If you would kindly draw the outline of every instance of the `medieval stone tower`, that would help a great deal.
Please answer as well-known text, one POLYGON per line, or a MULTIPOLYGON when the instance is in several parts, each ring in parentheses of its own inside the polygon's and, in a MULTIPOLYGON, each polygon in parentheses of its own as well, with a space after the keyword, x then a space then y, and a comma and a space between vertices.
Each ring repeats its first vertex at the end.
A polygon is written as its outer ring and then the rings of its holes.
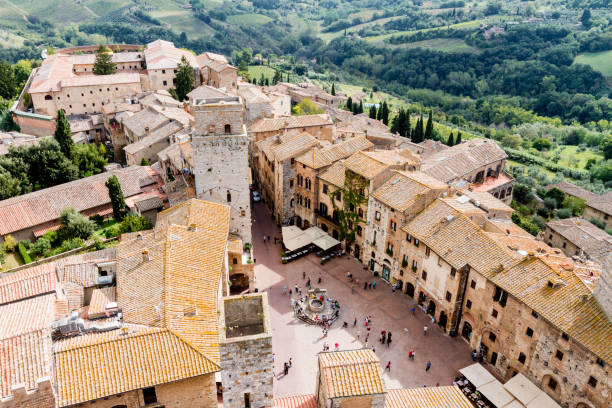
POLYGON ((194 153, 194 165, 196 196, 201 199, 228 205, 231 209, 230 232, 239 235, 244 243, 251 243, 251 218, 248 157, 249 153, 249 140, 246 132, 244 106, 240 97, 232 96, 195 99, 189 107, 195 119, 193 127, 192 145, 194 153))
POLYGON ((233 408, 265 408, 273 406, 273 375, 272 339, 267 298, 266 292, 239 296, 224 297, 221 303, 220 314, 220 352, 222 373, 223 399, 224 407, 233 408))
POLYGON ((612 254, 610 254, 602 264, 602 272, 596 287, 593 293, 593 295, 603 310, 609 320, 612 321, 612 254))

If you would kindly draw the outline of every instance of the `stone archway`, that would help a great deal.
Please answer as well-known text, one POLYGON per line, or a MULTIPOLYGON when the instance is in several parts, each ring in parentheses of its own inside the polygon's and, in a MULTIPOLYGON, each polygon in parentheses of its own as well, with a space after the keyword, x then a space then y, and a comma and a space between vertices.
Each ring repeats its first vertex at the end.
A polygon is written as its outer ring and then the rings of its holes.
POLYGON ((303 228, 306 229, 310 227, 310 222, 308 220, 304 220, 303 223, 303 228))
POLYGON ((406 288, 405 292, 408 296, 413 297, 414 297, 414 294, 415 288, 413 284, 409 282, 406 283, 406 288))
POLYGON ((438 321, 438 325, 446 332, 446 328, 448 317, 447 319, 447 315, 445 311, 441 311, 439 315, 438 321))
POLYGON ((241 273, 235 273, 229 277, 231 285, 230 286, 230 295, 234 295, 239 294, 249 289, 249 279, 248 275, 241 273))
POLYGON ((469 342, 471 341, 471 339, 473 331, 472 326, 469 322, 465 321, 464 320, 463 327, 461 332, 461 336, 469 342))
POLYGON ((298 227, 302 227, 302 218, 300 216, 296 216, 295 223, 296 226, 298 227))
POLYGON ((427 309, 427 314, 429 314, 433 316, 435 316, 436 306, 435 302, 432 300, 430 300, 427 309))

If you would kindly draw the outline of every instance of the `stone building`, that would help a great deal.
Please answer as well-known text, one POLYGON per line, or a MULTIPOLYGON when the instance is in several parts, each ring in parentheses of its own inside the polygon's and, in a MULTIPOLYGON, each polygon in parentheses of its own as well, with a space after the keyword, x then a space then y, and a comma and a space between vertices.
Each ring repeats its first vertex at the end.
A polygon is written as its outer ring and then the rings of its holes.
POLYGON ((273 92, 264 87, 258 87, 254 85, 246 83, 240 83, 236 93, 242 97, 245 103, 247 124, 262 118, 275 118, 291 115, 291 100, 289 95, 273 92))
POLYGON ((309 226, 316 225, 316 217, 319 200, 319 175, 333 164, 338 161, 346 158, 358 151, 371 151, 374 145, 363 137, 355 137, 333 145, 322 148, 316 147, 296 158, 296 184, 295 195, 297 198, 297 204, 295 207, 295 224, 299 227, 309 228, 309 226), (304 205, 304 199, 311 203, 310 208, 304 205))
POLYGON ((185 58, 194 71, 195 86, 200 85, 201 81, 200 67, 194 54, 189 51, 177 48, 170 42, 159 39, 148 44, 143 53, 145 58, 148 81, 149 81, 149 89, 156 90, 168 90, 176 87, 176 75, 178 71, 178 66, 181 62, 182 58, 185 58))
POLYGON ((421 168, 422 171, 447 183, 451 183, 462 180, 472 183, 473 191, 485 191, 507 203, 511 201, 514 179, 504 171, 507 155, 494 141, 487 139, 472 139, 457 145, 429 154, 423 157, 421 168))
POLYGON ((249 142, 246 130, 244 114, 244 108, 241 98, 236 96, 231 96, 222 98, 195 98, 189 108, 194 117, 192 142, 196 197, 227 205, 231 208, 230 232, 239 236, 245 244, 252 242, 251 233, 251 209, 249 183, 250 177, 248 164, 249 160, 249 142))
POLYGON ((368 201, 370 194, 392 176, 394 170, 414 170, 416 163, 413 155, 407 151, 358 151, 344 160, 336 162, 320 175, 318 203, 317 225, 325 231, 331 234, 333 238, 339 239, 341 234, 341 221, 338 214, 338 208, 356 215, 360 221, 355 226, 350 219, 344 223, 347 231, 354 230, 354 242, 346 249, 360 260, 362 258, 363 242, 365 231, 365 225, 368 215, 368 201), (353 197, 359 197, 359 204, 345 202, 347 191, 358 193, 353 197))
POLYGON ((605 231, 597 227, 585 219, 574 217, 574 218, 554 220, 549 222, 543 232, 543 238, 549 245, 560 249, 569 257, 576 256, 588 258, 600 263, 603 263, 608 255, 612 252, 612 236, 605 231))
POLYGON ((201 73, 201 79, 202 83, 211 86, 228 90, 236 88, 238 80, 237 73, 237 68, 229 64, 226 58, 222 55, 209 52, 206 52, 196 57, 201 73))
POLYGON ((272 348, 272 333, 266 292, 248 295, 225 297, 220 305, 220 351, 222 372, 223 394, 223 406, 231 408, 256 407, 273 407, 273 390, 274 366, 272 348))
POLYGON ((363 262, 368 265, 371 271, 380 273, 382 279, 397 286, 399 290, 403 290, 404 274, 408 267, 407 260, 397 261, 393 254, 400 250, 403 234, 400 227, 411 220, 437 198, 449 193, 450 187, 446 184, 422 172, 395 171, 392 176, 369 196, 367 218, 363 248, 363 262))
MULTIPOLYGON (((294 196, 296 185, 296 171, 297 165, 295 159, 313 147, 320 145, 320 141, 305 131, 293 131, 268 138, 255 143, 255 147, 253 151, 253 160, 255 171, 255 182, 262 187, 261 195, 263 200, 267 203, 278 223, 284 225, 294 224, 295 218, 295 207, 300 204, 300 198, 294 196)), ((308 206, 308 202, 304 205, 308 206)))
POLYGON ((562 191, 567 195, 585 200, 585 207, 583 215, 584 218, 589 220, 594 218, 599 220, 604 224, 604 229, 608 229, 612 228, 612 192, 601 195, 591 192, 575 185, 564 181, 560 183, 547 186, 546 189, 557 188, 562 191))
POLYGON ((273 136, 293 130, 306 132, 320 140, 325 140, 331 142, 335 141, 335 130, 333 122, 329 116, 325 114, 319 114, 315 115, 291 116, 275 118, 262 118, 253 122, 249 127, 249 132, 254 142, 259 142, 273 136))

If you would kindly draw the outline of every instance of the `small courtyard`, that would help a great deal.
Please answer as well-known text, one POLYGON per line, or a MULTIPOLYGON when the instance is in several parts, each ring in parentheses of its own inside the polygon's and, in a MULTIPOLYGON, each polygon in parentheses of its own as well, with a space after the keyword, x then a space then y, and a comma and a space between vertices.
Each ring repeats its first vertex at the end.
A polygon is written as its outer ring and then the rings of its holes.
MULTIPOLYGON (((281 231, 272 220, 265 204, 259 203, 252 206, 253 218, 253 246, 255 263, 256 289, 268 292, 273 334, 273 350, 275 354, 275 378, 274 391, 276 397, 314 393, 317 368, 316 354, 322 350, 325 342, 332 351, 337 342, 341 351, 364 347, 366 331, 364 320, 369 315, 372 320, 368 346, 373 346, 384 368, 390 360, 391 371, 384 371, 387 388, 451 385, 459 369, 472 364, 471 351, 467 343, 459 337, 452 338, 443 334, 437 325, 433 325, 430 318, 417 307, 414 316, 410 310, 417 304, 412 298, 398 291, 393 293, 390 285, 363 269, 363 265, 356 260, 345 256, 333 259, 324 265, 320 265, 320 259, 314 253, 286 264, 281 264, 280 255, 281 249, 281 231), (306 281, 303 277, 304 271, 313 288, 319 287, 327 289, 327 295, 340 303, 340 316, 331 327, 325 339, 321 327, 307 324, 294 316, 289 294, 283 294, 283 286, 295 292, 296 283, 302 291, 303 296, 306 292, 306 281), (379 339, 381 330, 392 331, 392 341, 389 347, 380 343, 379 339), (363 290, 363 282, 377 281, 376 289, 363 290), (287 376, 283 375, 283 364, 292 358, 292 365, 287 376), (347 277, 347 272, 351 272, 354 279, 359 279, 360 284, 351 283, 347 277), (415 351, 416 359, 410 360, 408 355, 411 350, 415 351), (425 371, 427 360, 432 362, 430 371, 425 371), (263 243, 263 235, 270 236, 270 242, 263 243), (428 326, 427 337, 423 332, 424 326, 428 326), (343 321, 348 322, 348 328, 343 328, 343 321), (322 284, 317 284, 319 277, 322 284), (274 243, 275 236, 279 241, 274 243)), ((298 299, 297 295, 293 293, 293 299, 298 299)))

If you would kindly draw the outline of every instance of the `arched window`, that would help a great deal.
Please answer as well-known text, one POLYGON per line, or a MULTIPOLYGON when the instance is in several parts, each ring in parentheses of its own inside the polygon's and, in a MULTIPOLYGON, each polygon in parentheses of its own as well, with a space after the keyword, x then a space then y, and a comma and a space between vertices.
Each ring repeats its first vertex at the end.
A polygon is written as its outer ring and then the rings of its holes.
POLYGON ((229 124, 225 124, 225 125, 224 129, 226 134, 230 134, 231 132, 231 125, 229 124))
POLYGON ((293 197, 290 201, 290 207, 293 208, 294 206, 294 201, 293 197))
POLYGON ((230 191, 227 191, 227 201, 228 203, 231 202, 231 195, 230 191))

